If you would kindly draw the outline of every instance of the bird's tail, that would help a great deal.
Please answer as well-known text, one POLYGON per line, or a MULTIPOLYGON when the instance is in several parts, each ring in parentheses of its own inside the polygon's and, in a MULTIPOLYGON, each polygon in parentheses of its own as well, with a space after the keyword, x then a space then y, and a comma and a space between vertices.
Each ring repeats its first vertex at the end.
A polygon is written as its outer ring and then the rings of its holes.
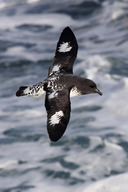
POLYGON ((44 84, 45 83, 41 82, 37 84, 32 86, 21 86, 16 93, 16 96, 19 96, 17 97, 22 96, 38 96, 36 97, 44 95, 45 91, 44 90, 44 84))

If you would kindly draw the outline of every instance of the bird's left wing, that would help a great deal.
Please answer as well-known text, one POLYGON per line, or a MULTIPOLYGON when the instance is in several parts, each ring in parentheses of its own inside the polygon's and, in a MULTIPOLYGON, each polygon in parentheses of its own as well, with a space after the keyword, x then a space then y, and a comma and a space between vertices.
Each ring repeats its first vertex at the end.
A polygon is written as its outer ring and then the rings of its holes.
POLYGON ((46 91, 45 105, 47 113, 47 129, 49 136, 50 140, 55 142, 59 140, 61 138, 65 131, 70 118, 70 112, 71 110, 70 105, 69 90, 65 89, 64 89, 60 91, 55 91, 51 89, 46 91))
POLYGON ((62 32, 60 36, 59 40, 57 44, 55 55, 55 56, 49 68, 48 76, 54 73, 55 72, 64 73, 68 73, 72 74, 73 72, 73 65, 77 55, 78 46, 76 38, 74 34, 70 28, 68 27, 66 27, 62 32))

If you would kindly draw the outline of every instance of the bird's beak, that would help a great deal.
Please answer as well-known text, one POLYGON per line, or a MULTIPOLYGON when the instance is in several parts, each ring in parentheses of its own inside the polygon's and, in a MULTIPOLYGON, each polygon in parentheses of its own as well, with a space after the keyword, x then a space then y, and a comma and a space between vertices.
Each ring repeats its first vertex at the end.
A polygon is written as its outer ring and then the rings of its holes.
POLYGON ((100 95, 102 95, 102 92, 98 89, 96 87, 95 92, 98 93, 100 95))

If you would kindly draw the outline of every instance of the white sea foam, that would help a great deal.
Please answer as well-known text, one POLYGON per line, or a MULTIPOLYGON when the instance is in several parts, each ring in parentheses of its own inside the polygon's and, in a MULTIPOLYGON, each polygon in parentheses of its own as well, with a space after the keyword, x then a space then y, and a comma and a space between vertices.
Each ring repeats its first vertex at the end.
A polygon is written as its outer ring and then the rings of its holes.
POLYGON ((78 149, 79 151, 79 157, 77 153, 75 153, 75 152, 77 144, 74 144, 74 146, 66 158, 67 162, 74 162, 75 159, 75 163, 80 165, 80 168, 76 170, 78 171, 72 172, 72 176, 75 177, 80 177, 79 172, 82 172, 83 169, 86 173, 86 182, 93 174, 93 178, 97 179, 101 177, 101 176, 104 171, 107 175, 108 174, 112 171, 110 170, 117 170, 120 172, 123 168, 124 164, 124 160, 126 157, 126 155, 122 148, 120 147, 116 144, 111 143, 107 141, 105 141, 98 137, 90 137, 90 147, 88 147, 88 149, 84 151, 84 155, 82 155, 83 153, 83 151, 78 149), (92 152, 92 153, 89 152, 94 150, 99 146, 103 146, 103 148, 104 150, 97 149, 97 150, 96 154, 92 152), (120 158, 119 156, 120 154, 120 158), (118 158, 118 162, 117 160, 118 158), (114 165, 113 163, 114 161, 114 165))
POLYGON ((91 191, 96 192, 122 192, 120 191, 127 192, 128 190, 128 183, 127 185, 128 177, 128 173, 124 173, 126 174, 121 174, 114 176, 112 176, 106 179, 102 180, 99 181, 94 183, 95 184, 91 184, 89 187, 85 187, 85 189, 81 191, 84 192, 93 192, 91 191))
POLYGON ((72 25, 76 23, 70 16, 63 14, 52 13, 50 14, 40 14, 32 15, 34 14, 22 15, 12 16, 8 17, 4 16, 3 17, 1 16, 0 20, 2 21, 1 24, 1 29, 12 29, 21 25, 29 24, 34 25, 42 25, 40 26, 47 25, 52 26, 60 29, 61 28, 68 25, 72 25), (64 22, 61 21, 63 20, 64 22))
POLYGON ((7 49, 8 50, 4 52, 3 55, 4 56, 8 56, 12 57, 12 56, 20 58, 19 57, 23 58, 22 59, 26 57, 26 59, 30 59, 29 56, 26 56, 26 51, 25 47, 21 46, 13 46, 15 47, 11 47, 7 49))
POLYGON ((111 16, 112 20, 117 20, 119 18, 124 16, 125 14, 125 10, 127 6, 128 8, 128 6, 127 2, 115 1, 114 4, 112 14, 111 16))
POLYGON ((0 9, 2 9, 6 7, 6 3, 2 2, 0 4, 0 9))
POLYGON ((41 0, 27 0, 27 3, 35 3, 41 0))

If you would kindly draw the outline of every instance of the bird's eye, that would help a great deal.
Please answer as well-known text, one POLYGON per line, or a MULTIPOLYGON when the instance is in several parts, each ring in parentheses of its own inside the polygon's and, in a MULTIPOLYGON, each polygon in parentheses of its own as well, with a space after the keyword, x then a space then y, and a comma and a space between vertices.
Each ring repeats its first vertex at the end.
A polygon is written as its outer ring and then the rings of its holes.
POLYGON ((92 88, 96 87, 94 85, 90 85, 91 89, 92 88))

